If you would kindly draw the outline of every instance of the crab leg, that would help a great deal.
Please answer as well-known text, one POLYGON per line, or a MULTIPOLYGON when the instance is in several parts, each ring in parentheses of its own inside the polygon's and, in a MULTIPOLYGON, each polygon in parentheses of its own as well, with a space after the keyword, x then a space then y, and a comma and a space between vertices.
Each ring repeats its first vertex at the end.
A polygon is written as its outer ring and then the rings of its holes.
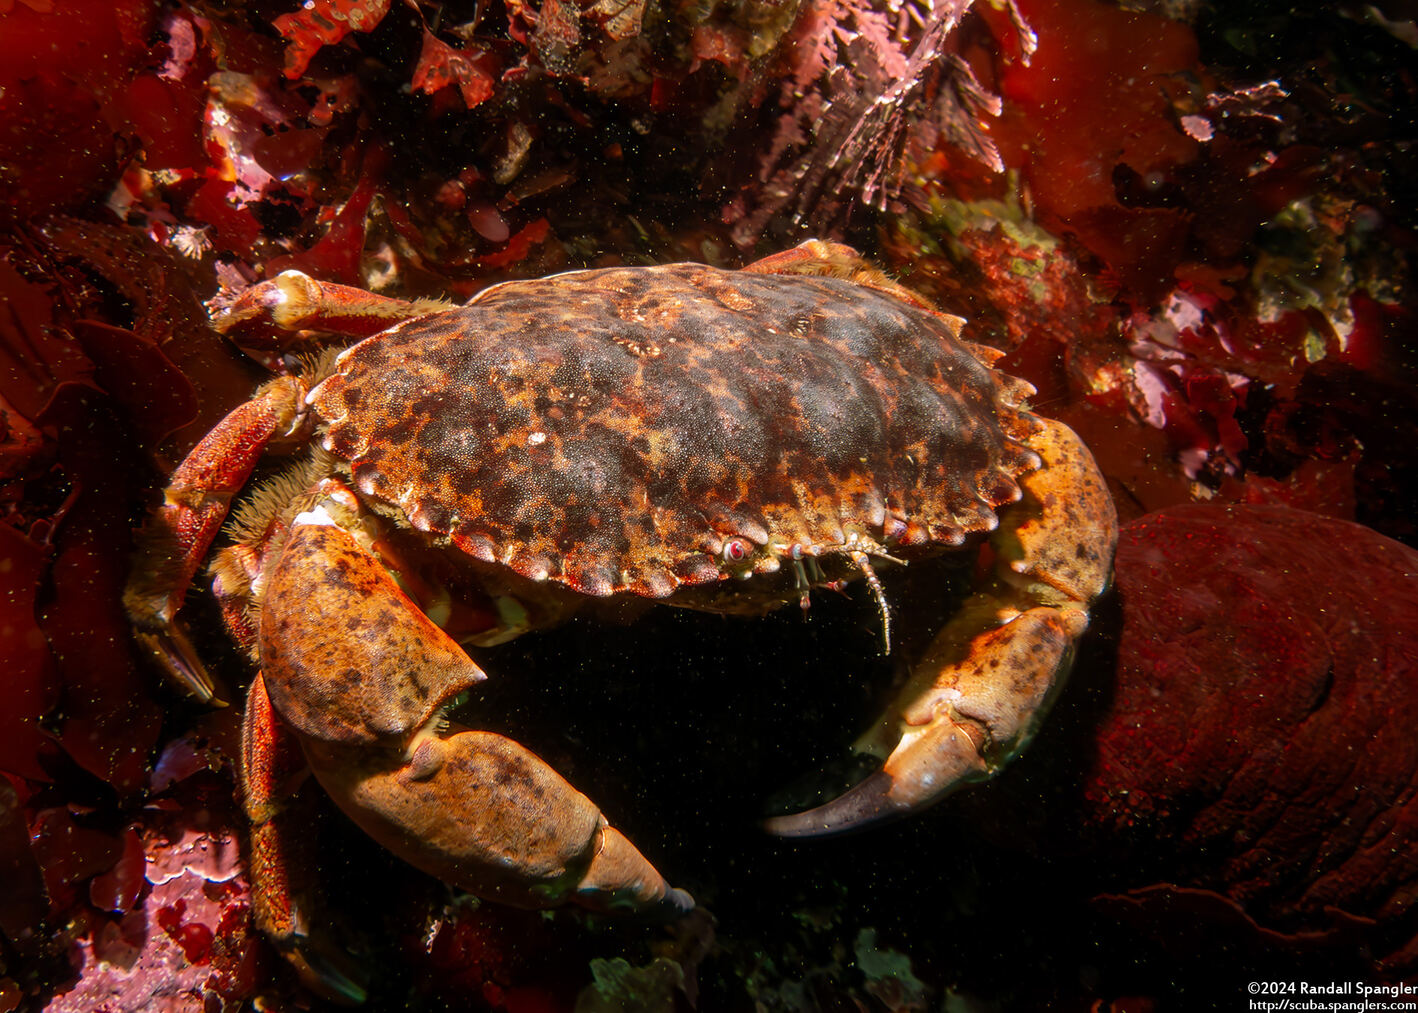
MULTIPOLYGON (((265 384, 252 399, 229 413, 187 456, 170 477, 163 504, 146 526, 124 599, 138 642, 169 674, 205 702, 214 698, 213 684, 176 617, 186 590, 228 514, 233 496, 243 488, 270 442, 293 435, 304 421, 306 387, 295 377, 285 376, 265 384)), ((357 337, 375 333, 397 322, 446 305, 434 300, 405 301, 387 298, 345 286, 319 282, 299 272, 289 271, 246 290, 212 323, 221 332, 257 348, 285 348, 294 343, 291 334, 305 328, 320 328, 357 337)))
POLYGON ((329 495, 295 518, 264 595, 259 634, 264 685, 276 710, 299 737, 312 771, 340 808, 377 841, 418 868, 484 898, 538 909, 571 901, 594 909, 626 909, 673 916, 693 908, 689 894, 672 888, 626 838, 610 826, 597 807, 528 749, 501 735, 449 725, 443 715, 453 699, 486 678, 476 664, 405 596, 387 570, 358 542, 361 531, 353 503, 329 495))
POLYGON ((1041 419, 1041 429, 1028 443, 1043 458, 1044 467, 1021 480, 1025 498, 1005 512, 992 543, 997 558, 995 575, 936 636, 894 704, 856 744, 857 751, 885 757, 882 768, 838 798, 812 810, 767 820, 767 829, 781 836, 813 836, 838 832, 924 808, 962 786, 988 779, 1027 746, 1066 678, 1076 643, 1088 625, 1087 608, 1106 590, 1118 527, 1112 500, 1087 449, 1067 426, 1041 419))
POLYGON ((313 328, 356 338, 369 336, 407 319, 448 308, 448 304, 438 300, 401 300, 378 295, 361 289, 314 280, 300 271, 289 270, 245 290, 212 322, 217 330, 245 345, 256 348, 284 348, 290 343, 283 335, 313 328))
POLYGON ((916 293, 892 280, 882 271, 863 258, 855 249, 840 243, 810 239, 793 248, 770 255, 745 265, 741 270, 752 273, 786 275, 827 276, 846 279, 882 292, 913 306, 946 316, 916 293))
POLYGON ((298 429, 303 419, 305 388, 295 377, 280 377, 262 386, 251 400, 232 411, 190 452, 173 473, 164 492, 164 502, 143 531, 124 601, 139 642, 172 676, 205 702, 213 698, 213 684, 176 618, 188 586, 226 518, 233 496, 242 489, 269 443, 298 429))
MULTIPOLYGON (((233 496, 242 489, 271 441, 294 435, 305 419, 305 386, 295 377, 285 376, 263 385, 251 400, 230 412, 187 456, 170 477, 163 504, 145 527, 124 600, 139 644, 177 681, 205 702, 213 699, 214 685, 176 617, 186 591, 228 513, 233 496)), ((317 327, 358 337, 380 331, 391 324, 445 305, 431 300, 406 301, 387 298, 344 286, 318 282, 299 272, 289 271, 245 290, 213 323, 218 330, 256 347, 286 347, 292 343, 287 333, 317 327)))
POLYGON ((295 791, 308 777, 309 771, 295 739, 281 727, 262 680, 258 673, 249 690, 243 720, 241 783, 244 807, 250 827, 250 874, 254 923, 282 953, 314 992, 344 1005, 364 1002, 368 976, 325 932, 314 880, 318 840, 309 832, 313 815, 310 796, 295 797, 295 791))

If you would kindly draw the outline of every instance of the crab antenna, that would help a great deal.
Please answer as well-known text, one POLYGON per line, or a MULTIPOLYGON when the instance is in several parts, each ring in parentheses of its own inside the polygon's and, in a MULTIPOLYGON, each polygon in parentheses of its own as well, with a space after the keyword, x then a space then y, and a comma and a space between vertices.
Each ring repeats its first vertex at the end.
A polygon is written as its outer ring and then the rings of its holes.
POLYGON ((889 655, 891 651, 891 619, 890 610, 881 584, 871 565, 867 553, 860 551, 853 551, 850 555, 852 562, 859 567, 869 586, 877 602, 882 620, 882 629, 885 655, 889 655))

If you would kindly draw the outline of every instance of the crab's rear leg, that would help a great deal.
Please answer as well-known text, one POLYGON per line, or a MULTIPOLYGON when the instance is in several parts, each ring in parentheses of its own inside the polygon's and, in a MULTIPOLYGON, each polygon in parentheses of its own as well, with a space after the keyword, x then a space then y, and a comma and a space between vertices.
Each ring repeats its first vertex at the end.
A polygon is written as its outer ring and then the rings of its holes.
POLYGON ((1045 420, 1028 444, 1043 458, 1045 467, 1023 478, 1024 499, 1004 512, 992 545, 997 558, 994 575, 936 636, 894 704, 857 744, 857 750, 885 758, 881 769, 835 800, 811 810, 768 820, 768 830, 783 836, 810 836, 837 832, 923 808, 964 785, 988 779, 1027 746, 1067 675, 1076 643, 1088 625, 1088 609, 1108 586, 1117 536, 1116 514, 1110 496, 1088 450, 1068 427, 1045 420))
POLYGON ((358 1004, 367 997, 368 973, 333 942, 326 927, 316 879, 318 836, 310 831, 315 814, 309 793, 297 794, 297 789, 308 780, 309 770, 295 737, 282 726, 271 704, 262 676, 258 674, 249 688, 243 719, 241 779, 244 808, 249 823, 250 873, 253 922, 294 967, 309 988, 335 1002, 358 1004))
POLYGON ((528 749, 498 734, 450 725, 446 713, 452 702, 486 677, 464 652, 407 597, 384 566, 360 543, 366 532, 353 499, 335 492, 296 517, 266 587, 258 626, 264 684, 276 711, 297 733, 314 774, 338 805, 374 839, 422 870, 484 898, 535 909, 573 902, 587 907, 678 914, 694 906, 687 894, 672 888, 629 841, 609 825, 595 805, 528 749))
MULTIPOLYGON (((880 269, 862 257, 858 251, 841 243, 810 239, 793 248, 770 255, 745 265, 742 270, 752 273, 784 275, 826 276, 845 279, 887 294, 912 306, 938 313, 938 309, 920 295, 892 280, 880 269)), ((958 317, 940 314, 948 319, 963 323, 958 317)))

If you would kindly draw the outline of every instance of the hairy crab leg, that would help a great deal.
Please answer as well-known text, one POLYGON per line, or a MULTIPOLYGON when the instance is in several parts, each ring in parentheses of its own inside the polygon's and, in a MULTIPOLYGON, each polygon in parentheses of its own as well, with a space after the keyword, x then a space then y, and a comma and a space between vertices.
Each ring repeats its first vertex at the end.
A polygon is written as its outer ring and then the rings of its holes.
MULTIPOLYGON (((286 376, 275 379, 261 387, 251 400, 233 410, 191 451, 169 478, 164 503, 144 528, 124 601, 139 643, 167 673, 205 703, 214 699, 214 685, 176 616, 190 583, 228 514, 233 496, 243 488, 270 442, 296 434, 304 420, 306 388, 298 378, 286 376)), ((319 282, 297 271, 289 271, 244 290, 213 322, 217 330, 254 348, 289 348, 293 333, 312 327, 357 337, 379 332, 391 324, 446 306, 441 301, 391 299, 346 286, 319 282)))
POLYGON ((192 648, 176 616, 190 583, 228 514, 232 499, 245 485, 262 454, 273 440, 292 435, 303 423, 305 388, 295 377, 280 377, 262 386, 251 400, 232 411, 193 449, 174 471, 164 492, 164 502, 141 532, 138 551, 124 599, 138 641, 173 678, 205 702, 212 700, 214 691, 210 676, 192 648))
POLYGON ((250 875, 254 923, 294 967, 307 986, 334 1002, 358 1004, 366 1000, 368 974, 331 941, 325 930, 314 881, 317 838, 310 831, 312 814, 308 798, 294 799, 295 791, 310 773, 294 737, 282 729, 259 673, 249 689, 243 720, 241 779, 244 808, 250 827, 250 875))
POLYGON ((486 678, 476 664, 405 596, 387 570, 359 543, 354 502, 327 496, 295 518, 266 588, 259 630, 264 685, 275 708, 298 735, 313 773, 341 809, 378 842, 420 869, 487 899, 538 909, 571 902, 595 909, 625 909, 673 917, 694 907, 688 893, 672 888, 629 841, 609 825, 596 806, 531 751, 500 734, 448 725, 444 712, 454 698, 486 678))
POLYGON ((1076 643, 1088 625, 1088 608, 1107 588, 1118 527, 1112 500, 1087 449, 1068 427, 1042 419, 1040 431, 1027 442, 1043 459, 1045 467, 1022 478, 1025 498, 1001 514, 1001 525, 991 540, 996 556, 995 575, 936 636, 894 704, 856 744, 857 751, 885 758, 881 769, 833 801, 807 811, 766 820, 769 832, 794 837, 830 834, 922 809, 961 787, 989 778, 1026 747, 1067 676, 1076 643))
MULTIPOLYGON (((139 643, 169 675, 204 702, 213 701, 214 685, 176 616, 188 587, 228 514, 232 499, 245 485, 271 441, 295 435, 304 421, 306 388, 297 377, 278 377, 261 387, 251 400, 233 410, 191 451, 169 478, 164 503, 144 528, 124 601, 139 643)), ((289 347, 292 333, 311 327, 361 337, 446 305, 434 300, 405 301, 378 296, 358 289, 316 281, 294 270, 246 289, 213 322, 218 331, 257 348, 289 347)))

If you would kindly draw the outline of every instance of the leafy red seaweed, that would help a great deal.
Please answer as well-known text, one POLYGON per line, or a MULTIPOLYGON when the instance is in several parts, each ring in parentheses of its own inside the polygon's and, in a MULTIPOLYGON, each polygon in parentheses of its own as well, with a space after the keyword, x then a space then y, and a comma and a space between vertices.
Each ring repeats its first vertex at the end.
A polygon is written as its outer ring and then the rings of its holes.
POLYGON ((297 11, 276 18, 273 25, 289 42, 285 57, 285 76, 292 80, 304 74, 314 56, 322 47, 338 43, 353 31, 368 32, 377 26, 389 10, 391 0, 310 0, 297 11))
POLYGON ((471 109, 493 96, 496 69, 490 53, 476 48, 455 48, 440 40, 431 32, 424 28, 422 49, 411 83, 413 88, 431 95, 446 87, 457 87, 467 108, 471 109))

